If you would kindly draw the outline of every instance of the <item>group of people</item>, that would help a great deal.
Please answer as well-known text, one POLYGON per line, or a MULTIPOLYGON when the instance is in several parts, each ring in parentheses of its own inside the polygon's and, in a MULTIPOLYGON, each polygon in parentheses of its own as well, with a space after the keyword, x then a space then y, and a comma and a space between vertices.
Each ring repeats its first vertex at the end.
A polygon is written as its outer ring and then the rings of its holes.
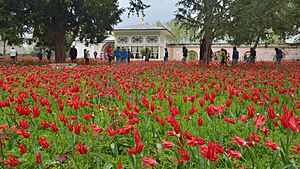
POLYGON ((125 62, 129 63, 130 61, 131 56, 132 58, 132 54, 129 49, 127 49, 123 47, 122 49, 119 47, 117 47, 114 51, 111 45, 109 45, 106 50, 106 52, 108 59, 109 63, 111 64, 112 61, 116 59, 116 63, 120 63, 125 62))
MULTIPOLYGON (((75 46, 74 46, 70 49, 69 54, 72 62, 76 62, 78 54, 78 52, 75 46)), ((88 64, 90 60, 90 54, 88 50, 86 49, 84 49, 84 60, 86 64, 88 64)), ((104 58, 104 54, 101 52, 99 55, 100 60, 103 60, 104 58)), ((93 54, 95 59, 97 59, 98 55, 97 51, 93 51, 95 52, 93 54)))
MULTIPOLYGON (((250 53, 248 57, 245 53, 244 58, 244 62, 254 64, 257 56, 255 48, 250 48, 250 53)), ((226 49, 222 48, 220 52, 220 60, 221 65, 227 65, 229 62, 230 58, 229 54, 226 49)), ((274 65, 280 65, 284 54, 282 50, 278 48, 275 48, 275 58, 274 65)), ((234 46, 233 49, 232 56, 232 60, 231 64, 233 65, 237 65, 240 57, 239 52, 236 46, 234 46)), ((182 50, 183 57, 182 62, 185 63, 187 59, 188 55, 188 49, 184 46, 182 50)), ((215 53, 211 50, 210 56, 210 60, 212 60, 212 58, 214 58, 218 59, 215 53)))
MULTIPOLYGON (((110 64, 116 57, 116 62, 119 63, 126 62, 130 63, 130 58, 133 58, 133 54, 131 53, 129 49, 117 47, 114 51, 111 45, 109 45, 106 50, 105 52, 107 57, 110 64)), ((245 53, 244 58, 245 62, 254 64, 255 62, 256 56, 257 56, 255 48, 250 48, 250 53, 248 57, 245 53)), ((220 52, 220 55, 221 65, 226 65, 229 63, 230 57, 227 51, 227 50, 222 48, 220 52)), ((277 48, 275 48, 275 58, 274 65, 280 65, 284 55, 284 53, 281 49, 277 48)), ((237 65, 240 57, 239 52, 236 46, 233 47, 232 58, 232 65, 237 65)), ((78 52, 74 45, 70 50, 69 53, 72 62, 76 62, 78 52)), ((13 46, 10 51, 10 56, 12 61, 15 62, 17 59, 18 53, 17 51, 13 46)), ((182 50, 183 57, 182 62, 186 62, 188 55, 188 49, 184 46, 182 50)), ((89 63, 90 59, 90 55, 88 50, 84 48, 84 57, 85 63, 89 63)), ((45 54, 49 62, 51 62, 52 52, 49 48, 45 50, 45 54)), ((147 47, 145 50, 145 60, 147 63, 150 59, 150 51, 147 47)), ((40 48, 37 54, 38 59, 42 62, 43 56, 43 50, 44 49, 40 48)), ((164 56, 164 61, 168 61, 169 55, 168 49, 166 48, 165 47, 164 56)), ((217 58, 216 54, 211 50, 210 58, 212 61, 212 58, 217 58)), ((101 52, 99 56, 100 60, 104 60, 104 54, 101 52)), ((93 53, 94 55, 95 60, 99 54, 96 51, 93 53)))
MULTIPOLYGON (((47 57, 48 62, 51 62, 52 53, 51 49, 47 48, 45 51, 46 59, 47 57)), ((43 60, 43 50, 44 49, 40 48, 37 54, 38 59, 41 61, 43 60)))

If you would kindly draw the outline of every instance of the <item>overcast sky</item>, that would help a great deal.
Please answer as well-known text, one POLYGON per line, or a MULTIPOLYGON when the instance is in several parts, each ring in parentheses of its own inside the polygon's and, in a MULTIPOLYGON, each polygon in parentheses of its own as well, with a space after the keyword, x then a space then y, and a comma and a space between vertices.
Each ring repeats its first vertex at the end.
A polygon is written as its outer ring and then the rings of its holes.
MULTIPOLYGON (((151 5, 151 7, 145 10, 145 14, 146 14, 144 21, 148 23, 151 24, 157 23, 155 22, 160 21, 163 23, 167 22, 174 18, 174 12, 176 11, 176 7, 175 5, 178 0, 144 0, 145 3, 151 5)), ((141 22, 141 17, 142 16, 138 17, 135 15, 129 17, 131 18, 128 18, 128 11, 125 11, 122 17, 123 22, 118 25, 119 26, 123 26, 137 24, 141 22)), ((120 4, 121 5, 119 6, 124 8, 129 6, 129 0, 119 0, 120 4)))

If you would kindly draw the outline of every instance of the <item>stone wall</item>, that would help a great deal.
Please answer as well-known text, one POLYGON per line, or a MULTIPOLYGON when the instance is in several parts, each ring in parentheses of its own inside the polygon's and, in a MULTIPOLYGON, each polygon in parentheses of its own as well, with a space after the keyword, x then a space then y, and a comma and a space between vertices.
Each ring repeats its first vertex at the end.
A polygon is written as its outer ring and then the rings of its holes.
MULTIPOLYGON (((274 48, 277 47, 283 50, 286 54, 285 60, 295 60, 300 59, 300 47, 294 47, 286 45, 268 45, 270 46, 259 45, 256 50, 257 52, 257 56, 256 61, 272 61, 274 57, 275 53, 275 52, 274 48)), ((198 59, 199 57, 200 49, 200 45, 198 44, 170 44, 166 47, 168 47, 170 60, 181 60, 182 58, 182 47, 185 46, 187 47, 189 51, 195 51, 198 55, 198 59)), ((219 51, 223 48, 227 50, 229 52, 228 53, 232 54, 232 48, 233 46, 226 44, 213 44, 212 49, 215 52, 219 51)), ((244 57, 245 52, 250 51, 250 46, 244 45, 237 48, 240 53, 240 58, 244 57)))

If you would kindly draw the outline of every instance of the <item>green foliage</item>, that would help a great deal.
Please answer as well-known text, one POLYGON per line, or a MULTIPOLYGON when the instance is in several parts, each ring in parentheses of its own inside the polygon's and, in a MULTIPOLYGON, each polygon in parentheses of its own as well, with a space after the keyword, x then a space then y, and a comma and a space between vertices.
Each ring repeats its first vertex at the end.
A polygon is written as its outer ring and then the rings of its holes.
MULTIPOLYGON (((19 30, 14 30, 15 34, 13 33, 14 36, 25 33, 33 34, 33 39, 37 44, 39 46, 55 47, 55 51, 57 59, 57 62, 65 62, 66 41, 73 41, 78 38, 87 44, 92 43, 98 43, 104 40, 106 32, 112 30, 112 26, 121 21, 120 16, 125 9, 119 9, 118 0, 111 0, 107 1, 101 0, 50 0, 9 0, 11 1, 0 0, 0 12, 2 17, 0 19, 1 25, 0 30, 2 29, 8 30, 3 25, 7 25, 2 21, 6 20, 10 21, 7 26, 8 29, 17 28, 19 30)), ((141 0, 131 0, 130 3, 129 12, 142 12, 149 6, 144 4, 141 0)))
POLYGON ((189 51, 189 60, 197 60, 197 53, 193 51, 189 51))
POLYGON ((201 38, 205 36, 214 39, 225 35, 226 26, 230 18, 228 13, 229 7, 231 3, 231 0, 220 0, 222 1, 214 0, 179 0, 178 4, 177 2, 178 10, 176 15, 176 19, 181 23, 183 27, 185 27, 190 30, 192 30, 195 34, 196 38, 201 38))
POLYGON ((262 41, 268 43, 276 42, 276 39, 281 39, 282 43, 290 35, 294 35, 299 33, 299 19, 295 19, 300 17, 299 6, 299 1, 290 0, 286 1, 282 1, 266 0, 262 1, 258 0, 249 1, 245 0, 237 0, 232 3, 229 12, 232 18, 228 27, 227 31, 230 39, 230 43, 237 45, 246 44, 252 44, 255 42, 254 46, 256 46, 258 42, 262 41))
POLYGON ((5 42, 9 45, 18 45, 22 43, 23 41, 22 35, 25 30, 24 25, 23 27, 22 21, 24 17, 22 10, 21 11, 22 4, 18 3, 18 1, 8 1, 10 2, 4 0, 0 0, 0 39, 5 42), (9 9, 11 13, 6 12, 7 9, 9 9), (17 9, 12 9, 15 8, 17 9))
MULTIPOLYGON (((142 56, 146 56, 146 48, 142 48, 140 52, 141 52, 142 56)), ((149 55, 149 57, 152 53, 152 50, 149 48, 148 47, 149 55)))
POLYGON ((186 43, 190 42, 197 41, 195 38, 193 30, 187 29, 181 25, 181 23, 175 20, 172 20, 163 24, 162 23, 158 21, 156 24, 156 26, 164 27, 168 29, 176 37, 174 41, 176 43, 186 43))

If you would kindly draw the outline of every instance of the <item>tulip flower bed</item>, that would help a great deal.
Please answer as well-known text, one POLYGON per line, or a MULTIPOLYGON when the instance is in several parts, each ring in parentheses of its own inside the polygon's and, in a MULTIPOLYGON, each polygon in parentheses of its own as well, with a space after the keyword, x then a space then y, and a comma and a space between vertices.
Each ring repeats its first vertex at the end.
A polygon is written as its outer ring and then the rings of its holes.
POLYGON ((73 68, 57 68, 49 66, 22 66, 12 65, 0 66, 0 156, 1 160, 0 168, 8 168, 13 167, 22 168, 120 168, 136 169, 147 168, 254 168, 295 168, 300 165, 300 136, 299 132, 300 118, 300 63, 288 62, 279 67, 273 67, 271 63, 259 63, 253 66, 244 64, 236 67, 224 67, 216 65, 201 67, 192 63, 184 65, 179 62, 152 62, 148 63, 140 62, 133 62, 129 64, 109 65, 78 66, 73 68))

